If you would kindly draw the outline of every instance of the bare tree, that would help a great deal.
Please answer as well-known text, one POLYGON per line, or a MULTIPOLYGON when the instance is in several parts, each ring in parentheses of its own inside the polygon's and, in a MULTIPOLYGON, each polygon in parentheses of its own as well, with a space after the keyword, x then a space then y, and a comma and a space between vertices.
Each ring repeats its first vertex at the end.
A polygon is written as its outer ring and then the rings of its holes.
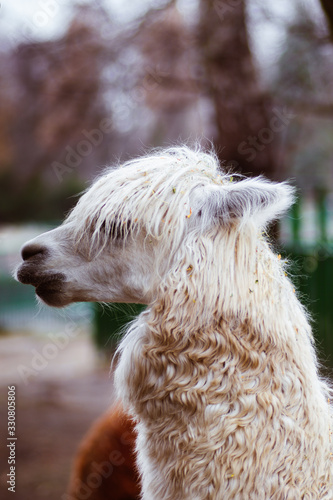
POLYGON ((205 91, 214 104, 214 114, 211 118, 216 124, 216 132, 214 140, 218 147, 220 157, 229 164, 233 164, 244 172, 254 174, 264 173, 269 177, 276 176, 275 151, 275 136, 269 125, 272 102, 271 98, 261 89, 249 45, 246 21, 245 0, 226 2, 215 0, 202 0, 200 4, 200 18, 198 30, 198 46, 205 71, 205 91))
POLYGON ((16 77, 20 87, 19 100, 21 115, 14 128, 14 142, 21 147, 16 148, 16 164, 20 170, 18 184, 25 183, 27 179, 46 172, 54 159, 61 158, 67 145, 73 146, 81 138, 82 130, 97 127, 105 112, 101 96, 101 78, 103 55, 103 43, 93 22, 93 14, 90 10, 90 20, 85 11, 74 18, 63 38, 53 41, 24 43, 16 52, 16 77))

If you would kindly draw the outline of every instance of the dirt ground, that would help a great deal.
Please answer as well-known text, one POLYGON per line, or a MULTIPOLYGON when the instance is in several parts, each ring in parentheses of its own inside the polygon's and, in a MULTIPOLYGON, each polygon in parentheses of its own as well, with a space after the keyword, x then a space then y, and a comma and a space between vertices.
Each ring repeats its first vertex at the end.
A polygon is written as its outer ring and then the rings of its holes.
POLYGON ((4 500, 10 499, 21 500, 61 500, 66 490, 73 458, 79 443, 94 420, 104 412, 114 399, 112 381, 109 375, 109 363, 99 358, 91 342, 89 335, 83 335, 70 341, 67 346, 57 350, 51 348, 45 349, 46 341, 45 337, 35 337, 25 334, 0 337, 0 498, 4 500), (7 385, 16 385, 16 490, 15 494, 8 491, 6 481, 9 470, 7 440, 7 385), (47 354, 51 359, 45 359, 43 353, 47 354))

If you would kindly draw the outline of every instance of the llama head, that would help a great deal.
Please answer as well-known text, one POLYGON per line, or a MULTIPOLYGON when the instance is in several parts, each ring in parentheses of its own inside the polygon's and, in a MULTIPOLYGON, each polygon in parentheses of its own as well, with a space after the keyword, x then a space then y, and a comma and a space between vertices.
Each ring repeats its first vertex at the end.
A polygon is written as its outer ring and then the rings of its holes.
POLYGON ((240 231, 247 226, 257 233, 268 223, 282 214, 293 202, 293 190, 289 185, 272 183, 262 178, 248 179, 238 177, 236 181, 228 174, 220 170, 215 155, 183 148, 174 148, 128 162, 120 167, 109 171, 95 182, 81 198, 76 206, 62 225, 26 243, 22 249, 23 262, 15 273, 20 282, 34 285, 38 296, 47 304, 60 307, 76 301, 132 302, 149 303, 155 299, 159 283, 179 265, 180 256, 203 237, 215 239, 217 234, 221 236, 231 230, 240 231))

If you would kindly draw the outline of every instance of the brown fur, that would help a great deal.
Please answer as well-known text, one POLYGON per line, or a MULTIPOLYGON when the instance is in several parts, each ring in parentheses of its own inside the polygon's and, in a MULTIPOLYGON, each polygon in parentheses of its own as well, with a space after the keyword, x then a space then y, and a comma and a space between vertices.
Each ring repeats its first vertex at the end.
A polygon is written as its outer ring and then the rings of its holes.
POLYGON ((122 407, 119 405, 110 409, 97 421, 93 425, 81 444, 76 457, 73 469, 68 492, 68 500, 119 500, 137 500, 140 494, 139 479, 135 465, 134 449, 136 436, 132 420, 123 412, 122 407))

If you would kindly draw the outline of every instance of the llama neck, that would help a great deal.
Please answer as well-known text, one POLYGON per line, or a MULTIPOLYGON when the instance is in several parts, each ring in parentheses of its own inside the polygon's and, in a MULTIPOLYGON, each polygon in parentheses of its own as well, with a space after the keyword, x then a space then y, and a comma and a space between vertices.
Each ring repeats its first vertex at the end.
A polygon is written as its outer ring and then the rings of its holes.
POLYGON ((316 370, 310 365, 305 366, 296 359, 291 359, 292 354, 289 347, 282 351, 279 347, 261 339, 259 333, 250 321, 219 318, 210 325, 182 335, 176 332, 176 325, 170 330, 170 318, 156 307, 147 312, 139 332, 133 330, 132 346, 128 345, 130 359, 125 360, 126 376, 118 384, 138 422, 138 463, 142 474, 144 500, 160 498, 168 500, 215 500, 219 498, 249 498, 255 489, 257 498, 271 498, 275 492, 278 498, 287 498, 289 492, 287 486, 296 470, 300 471, 302 489, 293 491, 293 498, 302 498, 308 490, 315 498, 321 498, 320 485, 330 488, 330 420, 329 409, 319 379, 306 375, 316 370), (276 490, 273 483, 279 483, 277 470, 281 472, 281 484, 276 490), (314 468, 308 463, 310 458, 319 465, 314 468))
POLYGON ((227 235, 223 233, 209 234, 198 241, 189 240, 182 246, 182 250, 176 258, 177 264, 160 286, 157 300, 154 305, 154 314, 167 324, 166 331, 173 332, 181 331, 181 335, 189 335, 198 328, 205 328, 221 318, 236 319, 244 322, 250 320, 258 329, 263 337, 267 336, 271 340, 282 343, 294 336, 296 331, 302 331, 311 341, 312 335, 305 311, 297 299, 293 285, 287 277, 281 257, 273 253, 264 238, 258 237, 255 228, 250 228, 242 233, 230 229, 227 235), (177 324, 176 328, 172 325, 173 321, 177 324), (289 329, 293 324, 292 333, 289 329))
POLYGON ((309 490, 315 498, 321 498, 320 485, 331 481, 328 463, 330 451, 330 412, 324 385, 318 377, 310 330, 305 314, 281 265, 280 259, 272 253, 264 241, 249 241, 231 237, 231 246, 220 250, 220 255, 210 254, 209 241, 203 241, 199 253, 183 255, 179 265, 161 286, 161 292, 155 303, 142 315, 120 348, 121 356, 117 372, 117 385, 127 404, 138 420, 138 450, 145 499, 162 498, 168 500, 232 498, 249 498, 257 487, 257 497, 288 497, 285 477, 294 474, 295 467, 301 470, 302 489, 293 492, 292 497, 299 498, 309 490), (320 464, 315 471, 306 462, 310 455, 320 464), (278 481, 278 469, 284 478, 277 490, 270 481, 278 481), (243 476, 241 482, 234 479, 243 476), (310 437, 316 435, 315 443, 310 437))

